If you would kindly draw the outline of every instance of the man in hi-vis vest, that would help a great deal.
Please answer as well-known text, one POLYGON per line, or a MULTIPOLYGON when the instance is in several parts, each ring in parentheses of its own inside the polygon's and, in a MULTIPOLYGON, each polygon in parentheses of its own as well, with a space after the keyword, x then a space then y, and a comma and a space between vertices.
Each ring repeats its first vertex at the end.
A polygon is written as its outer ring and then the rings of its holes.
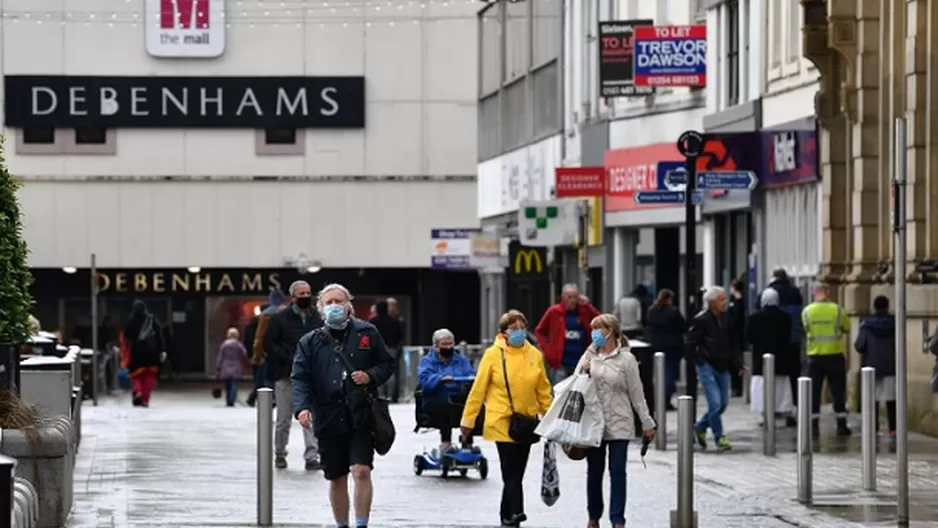
POLYGON ((804 309, 801 316, 806 339, 806 348, 808 372, 812 380, 812 429, 814 434, 818 434, 821 395, 824 380, 826 379, 832 396, 837 425, 837 436, 849 436, 852 432, 847 426, 846 395, 846 360, 844 339, 849 334, 851 326, 847 315, 840 305, 828 298, 829 292, 827 285, 819 284, 814 287, 814 301, 804 309))

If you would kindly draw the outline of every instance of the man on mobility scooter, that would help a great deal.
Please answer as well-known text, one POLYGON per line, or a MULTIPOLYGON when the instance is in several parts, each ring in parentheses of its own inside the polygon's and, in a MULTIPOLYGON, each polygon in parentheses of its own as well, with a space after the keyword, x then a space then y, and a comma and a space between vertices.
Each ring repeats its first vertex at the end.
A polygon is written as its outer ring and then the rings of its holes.
POLYGON ((473 447, 471 437, 460 436, 460 447, 453 446, 452 430, 459 427, 464 404, 474 379, 475 372, 468 358, 456 350, 454 334, 447 329, 439 329, 433 333, 433 348, 422 358, 418 368, 419 385, 415 394, 416 412, 416 431, 422 428, 434 428, 439 429, 441 443, 439 448, 414 456, 414 471, 418 476, 426 469, 440 470, 445 478, 451 470, 458 470, 464 477, 470 468, 478 469, 482 478, 487 476, 487 462, 478 448, 473 447))

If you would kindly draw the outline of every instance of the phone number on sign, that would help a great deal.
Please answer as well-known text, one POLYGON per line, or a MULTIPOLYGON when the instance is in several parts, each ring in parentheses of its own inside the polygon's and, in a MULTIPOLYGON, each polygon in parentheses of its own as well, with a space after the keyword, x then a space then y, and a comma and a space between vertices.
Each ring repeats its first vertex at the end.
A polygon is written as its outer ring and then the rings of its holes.
POLYGON ((642 76, 642 80, 649 86, 705 86, 707 78, 703 75, 665 75, 663 76, 642 76))

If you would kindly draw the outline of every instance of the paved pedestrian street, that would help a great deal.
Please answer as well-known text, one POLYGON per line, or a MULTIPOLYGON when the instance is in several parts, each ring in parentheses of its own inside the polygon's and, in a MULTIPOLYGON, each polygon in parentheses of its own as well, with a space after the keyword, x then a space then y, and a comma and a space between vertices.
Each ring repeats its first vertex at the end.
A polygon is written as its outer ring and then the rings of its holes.
MULTIPOLYGON (((96 408, 88 402, 83 412, 84 434, 76 465, 75 504, 69 528, 128 527, 247 527, 256 523, 256 410, 246 407, 226 408, 221 400, 212 400, 209 389, 163 389, 156 391, 150 408, 132 408, 128 397, 102 399, 96 408)), ((859 425, 853 438, 843 442, 824 434, 814 461, 816 508, 803 507, 793 500, 796 496, 794 430, 779 426, 778 457, 763 457, 758 419, 736 399, 726 415, 726 429, 735 449, 730 453, 696 452, 695 498, 700 527, 802 527, 806 528, 895 526, 895 462, 885 443, 878 462, 879 493, 860 494, 859 425)), ((413 433, 413 405, 405 403, 391 408, 398 428, 398 440, 389 455, 376 459, 375 496, 371 528, 496 527, 501 488, 495 447, 485 441, 480 444, 491 463, 492 472, 484 482, 476 474, 445 479, 432 472, 416 477, 411 466, 414 455, 439 442, 435 432, 413 433)), ((675 413, 668 413, 669 451, 649 451, 644 468, 636 444, 632 446, 628 468, 628 525, 643 528, 667 527, 676 498, 675 413)), ((274 472, 274 526, 334 527, 327 499, 328 484, 319 472, 304 471, 300 425, 294 424, 288 470, 274 472)), ((561 498, 549 508, 539 498, 542 443, 534 447, 525 486, 528 521, 524 526, 532 528, 574 528, 586 525, 585 464, 559 456, 561 498)), ((938 527, 938 491, 938 442, 910 434, 914 527, 938 527)))

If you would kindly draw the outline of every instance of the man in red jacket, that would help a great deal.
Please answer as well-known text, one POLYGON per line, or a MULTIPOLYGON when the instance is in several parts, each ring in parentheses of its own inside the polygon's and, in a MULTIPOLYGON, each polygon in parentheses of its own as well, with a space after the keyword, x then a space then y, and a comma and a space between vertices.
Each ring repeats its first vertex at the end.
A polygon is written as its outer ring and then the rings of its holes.
POLYGON ((574 371, 582 355, 590 344, 590 327, 592 319, 601 314, 598 310, 588 302, 584 302, 576 285, 568 284, 563 287, 561 301, 547 309, 537 326, 535 332, 549 367, 556 371, 562 367, 565 376, 570 376, 574 371))

